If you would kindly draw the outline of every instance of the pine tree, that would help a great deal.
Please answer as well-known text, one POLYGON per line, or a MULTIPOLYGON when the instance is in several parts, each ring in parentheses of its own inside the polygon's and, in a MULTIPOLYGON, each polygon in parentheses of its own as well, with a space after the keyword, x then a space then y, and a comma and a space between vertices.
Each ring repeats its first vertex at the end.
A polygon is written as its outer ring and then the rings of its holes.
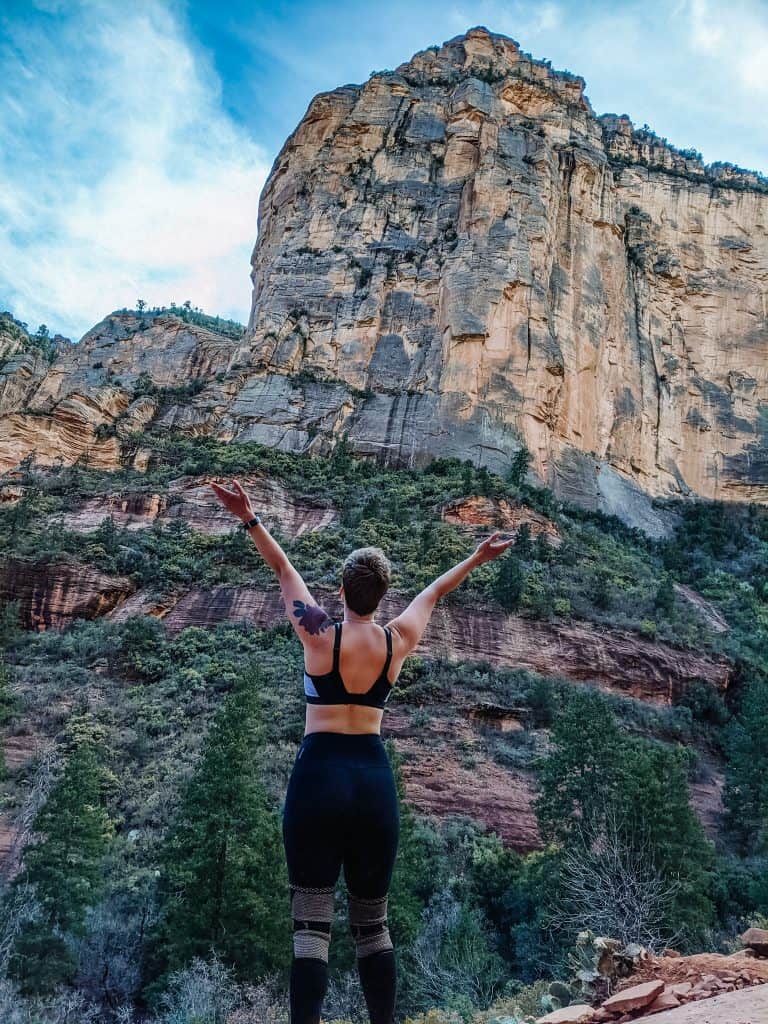
POLYGON ((164 914, 156 939, 157 959, 155 972, 164 974, 184 966, 196 956, 204 957, 213 949, 244 979, 252 981, 271 971, 287 968, 290 958, 290 921, 287 878, 278 815, 270 803, 260 777, 258 750, 261 736, 258 700, 260 673, 255 669, 242 675, 214 718, 197 769, 181 797, 177 817, 163 846, 161 897, 164 914))
POLYGON ((724 798, 729 832, 737 838, 744 853, 765 852, 768 848, 768 729, 768 680, 757 675, 745 686, 738 714, 728 730, 727 745, 728 760, 724 798))
POLYGON ((666 571, 662 577, 657 589, 654 602, 656 608, 657 608, 668 616, 673 612, 675 603, 675 593, 671 575, 666 571))
POLYGON ((68 934, 80 937, 84 932, 86 910, 97 902, 101 890, 102 864, 112 833, 112 826, 102 801, 102 772, 94 744, 87 738, 82 738, 70 752, 61 777, 52 789, 46 802, 36 816, 32 832, 38 837, 25 849, 22 869, 16 880, 17 885, 32 883, 40 912, 38 919, 26 925, 17 939, 12 962, 12 971, 26 991, 46 991, 69 977, 74 969, 70 949, 63 936, 68 934))
MULTIPOLYGON (((17 699, 12 690, 12 673, 6 662, 4 650, 0 646, 0 728, 5 727, 12 718, 17 705, 17 699)), ((6 766, 4 748, 0 742, 0 780, 6 776, 6 766)))
POLYGON ((617 822, 628 846, 642 847, 652 861, 654 869, 675 891, 665 923, 670 932, 680 931, 683 939, 691 942, 713 923, 715 909, 712 901, 714 853, 690 805, 690 797, 682 753, 658 743, 626 737, 618 727, 603 697, 597 692, 574 693, 552 732, 552 750, 542 765, 539 778, 541 791, 535 807, 543 837, 565 848, 586 832, 597 834, 608 819, 617 822))
POLYGON ((390 889, 389 904, 390 926, 394 944, 399 948, 409 947, 419 931, 422 912, 430 897, 434 880, 432 876, 434 862, 417 818, 406 801, 402 768, 402 760, 391 741, 387 741, 388 754, 394 771, 400 814, 400 830, 397 856, 390 889))
POLYGON ((519 558, 524 559, 530 557, 533 551, 533 545, 531 535, 531 528, 529 522, 523 522, 518 528, 513 547, 514 552, 519 558))
POLYGON ((518 609, 525 585, 526 575, 519 559, 510 551, 499 560, 493 584, 493 596, 506 611, 513 611, 518 609))
POLYGON ((584 690, 573 694, 556 720, 551 734, 552 744, 551 752, 541 765, 539 779, 541 793, 535 805, 543 838, 563 844, 581 819, 590 822, 615 800, 617 781, 614 769, 622 749, 622 736, 604 699, 597 691, 584 690))
POLYGON ((532 459, 532 454, 524 444, 515 454, 512 459, 507 474, 506 479, 509 484, 514 487, 518 487, 523 483, 532 459))

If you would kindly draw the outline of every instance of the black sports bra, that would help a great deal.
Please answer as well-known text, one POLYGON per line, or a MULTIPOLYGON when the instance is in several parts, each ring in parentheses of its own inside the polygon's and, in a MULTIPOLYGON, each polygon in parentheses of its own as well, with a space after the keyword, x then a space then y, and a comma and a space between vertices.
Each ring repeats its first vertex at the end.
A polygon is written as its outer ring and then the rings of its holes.
POLYGON ((392 652, 391 632, 388 627, 383 627, 386 635, 387 649, 386 661, 379 676, 367 691, 359 693, 352 693, 346 690, 339 672, 339 657, 342 622, 334 622, 335 634, 333 653, 333 666, 330 672, 318 675, 311 675, 304 669, 304 690, 307 703, 318 705, 356 704, 383 709, 392 689, 392 685, 387 678, 392 652))

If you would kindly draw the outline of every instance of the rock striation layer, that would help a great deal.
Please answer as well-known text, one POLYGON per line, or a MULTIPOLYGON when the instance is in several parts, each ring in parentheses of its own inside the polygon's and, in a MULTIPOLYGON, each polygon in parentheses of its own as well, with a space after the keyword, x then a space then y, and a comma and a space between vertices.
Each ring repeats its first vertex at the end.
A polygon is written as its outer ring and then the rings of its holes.
MULTIPOLYGON (((545 622, 511 614, 500 618, 454 604, 438 605, 415 653, 471 661, 483 660, 494 666, 526 667, 547 675, 558 675, 577 681, 591 681, 605 688, 656 703, 670 703, 678 699, 694 680, 702 680, 723 691, 727 688, 733 668, 726 659, 673 648, 623 630, 607 630, 588 622, 545 622)), ((220 621, 248 620, 264 628, 276 625, 285 615, 279 591, 252 586, 223 584, 210 588, 191 588, 169 609, 159 610, 169 630, 175 632, 189 626, 209 627, 220 621)), ((384 622, 399 614, 407 602, 399 595, 388 591, 379 608, 384 622)), ((335 593, 316 593, 317 600, 335 617, 340 611, 335 593)), ((109 617, 121 618, 121 608, 117 608, 109 617)), ((131 613, 139 610, 132 602, 131 613)))
POLYGON ((75 561, 52 561, 45 558, 39 560, 11 557, 0 562, 0 602, 19 601, 20 624, 26 629, 43 630, 65 626, 74 618, 94 618, 104 615, 123 603, 137 588, 131 578, 104 574, 89 565, 75 561))

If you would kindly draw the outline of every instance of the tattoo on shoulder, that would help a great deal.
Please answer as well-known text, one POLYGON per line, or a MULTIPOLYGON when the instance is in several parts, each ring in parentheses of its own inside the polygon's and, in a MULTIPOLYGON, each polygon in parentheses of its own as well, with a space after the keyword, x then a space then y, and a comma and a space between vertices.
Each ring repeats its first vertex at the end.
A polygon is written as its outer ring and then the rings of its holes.
POLYGON ((300 600, 294 600, 294 614, 299 620, 299 624, 311 634, 316 635, 322 632, 333 624, 333 620, 324 609, 316 605, 307 604, 300 600))

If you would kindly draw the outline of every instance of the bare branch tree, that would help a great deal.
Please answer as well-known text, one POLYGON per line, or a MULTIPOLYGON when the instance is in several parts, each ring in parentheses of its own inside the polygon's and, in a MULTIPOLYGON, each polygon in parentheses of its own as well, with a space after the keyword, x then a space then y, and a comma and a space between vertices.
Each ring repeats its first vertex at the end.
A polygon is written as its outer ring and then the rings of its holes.
POLYGON ((443 1005, 447 996, 463 994, 467 996, 475 1006, 488 1006, 496 994, 497 982, 491 961, 493 954, 480 927, 459 928, 462 906, 450 893, 444 892, 434 899, 423 915, 424 924, 411 949, 410 956, 416 969, 414 987, 424 1008, 443 1005))
POLYGON ((2 876, 6 879, 11 879, 18 872, 24 849, 32 837, 32 831, 37 814, 46 801, 61 767, 61 757, 55 745, 51 744, 41 748, 31 788, 14 822, 14 836, 7 856, 2 868, 2 876))
POLYGON ((324 1017, 329 1020, 340 1019, 363 1023, 368 1020, 362 989, 357 970, 352 970, 332 974, 329 980, 328 990, 324 1001, 323 1008, 324 1017))
POLYGON ((23 925, 27 922, 34 920, 38 915, 38 906, 33 887, 26 881, 13 885, 4 881, 0 885, 0 976, 6 973, 16 939, 23 925))
POLYGON ((647 838, 639 836, 630 823, 620 821, 615 809, 608 807, 595 824, 578 824, 561 859, 561 902, 552 914, 561 927, 569 927, 577 931, 585 930, 620 940, 623 944, 637 943, 653 951, 659 951, 674 942, 678 936, 665 925, 680 889, 677 880, 662 877, 655 866, 647 838))

